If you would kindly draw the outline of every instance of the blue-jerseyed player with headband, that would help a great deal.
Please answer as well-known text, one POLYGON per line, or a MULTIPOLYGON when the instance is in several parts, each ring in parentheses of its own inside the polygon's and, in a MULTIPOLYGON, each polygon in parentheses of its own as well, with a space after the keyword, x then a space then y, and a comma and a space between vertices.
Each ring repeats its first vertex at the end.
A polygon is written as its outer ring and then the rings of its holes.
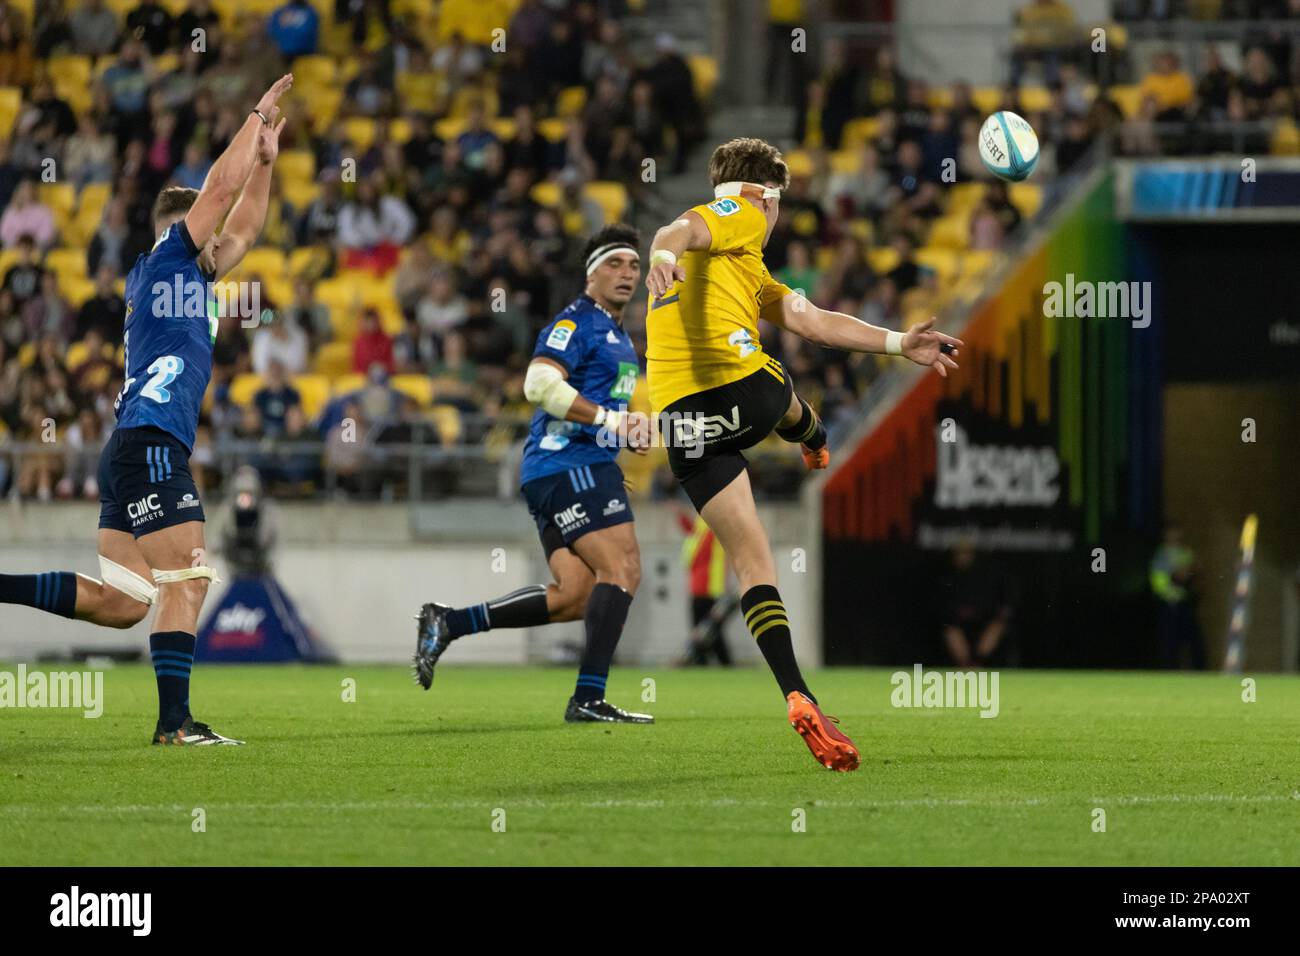
POLYGON ((586 243, 586 290, 541 332, 524 383, 525 396, 537 407, 526 442, 521 471, 522 491, 536 526, 555 582, 550 585, 534 585, 483 603, 457 609, 431 602, 419 614, 415 667, 417 680, 427 690, 431 686, 436 663, 455 639, 494 628, 523 628, 583 618, 587 638, 575 689, 566 709, 565 721, 651 723, 650 716, 627 712, 605 700, 605 688, 613 655, 640 579, 639 551, 622 472, 615 460, 622 445, 644 454, 652 435, 647 417, 627 410, 640 371, 635 347, 622 325, 622 313, 640 281, 639 234, 632 227, 618 224, 605 227, 586 243))
POLYGON ((238 744, 192 718, 189 707, 189 684, 199 612, 214 572, 204 561, 203 509, 188 463, 211 370, 217 319, 211 284, 230 272, 254 243, 263 226, 283 119, 276 103, 292 84, 292 74, 281 77, 263 96, 209 172, 201 190, 166 187, 153 205, 153 223, 157 238, 152 250, 138 258, 127 277, 125 326, 126 378, 116 404, 117 426, 102 452, 98 474, 101 504, 97 545, 102 581, 69 572, 0 576, 0 603, 19 604, 109 627, 126 628, 138 623, 157 604, 150 646, 159 695, 159 715, 152 743, 188 745, 238 744))

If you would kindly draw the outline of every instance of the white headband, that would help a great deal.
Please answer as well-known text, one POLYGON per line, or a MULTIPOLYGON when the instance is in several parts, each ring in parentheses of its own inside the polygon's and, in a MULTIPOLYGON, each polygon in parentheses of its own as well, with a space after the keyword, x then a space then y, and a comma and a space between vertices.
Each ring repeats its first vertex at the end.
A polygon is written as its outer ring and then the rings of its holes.
POLYGON ((630 252, 639 259, 639 255, 635 247, 623 242, 616 242, 599 247, 591 253, 586 262, 586 273, 588 277, 606 260, 612 256, 624 252, 630 252))
POLYGON ((782 191, 776 187, 769 187, 751 183, 737 182, 727 182, 715 186, 715 198, 721 198, 725 196, 740 196, 743 190, 747 186, 761 191, 763 199, 779 199, 782 191))

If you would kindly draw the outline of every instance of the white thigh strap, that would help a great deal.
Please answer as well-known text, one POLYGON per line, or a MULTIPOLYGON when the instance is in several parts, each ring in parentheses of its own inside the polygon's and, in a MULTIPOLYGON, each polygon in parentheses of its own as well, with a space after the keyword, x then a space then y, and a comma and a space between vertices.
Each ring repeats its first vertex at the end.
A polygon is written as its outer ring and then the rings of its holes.
POLYGON ((135 600, 150 606, 156 601, 159 589, 140 575, 102 555, 98 555, 103 582, 135 600))
POLYGON ((173 583, 187 580, 204 578, 215 582, 220 581, 214 568, 200 565, 177 570, 161 571, 153 568, 152 573, 154 579, 157 584, 173 583))

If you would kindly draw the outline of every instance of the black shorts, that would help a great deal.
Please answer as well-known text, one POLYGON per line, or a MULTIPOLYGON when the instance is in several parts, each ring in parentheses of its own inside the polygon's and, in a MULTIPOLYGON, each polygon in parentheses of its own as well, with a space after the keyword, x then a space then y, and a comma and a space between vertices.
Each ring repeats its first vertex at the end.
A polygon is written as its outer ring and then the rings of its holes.
POLYGON ((612 461, 577 467, 537 478, 524 484, 522 490, 537 529, 548 561, 554 550, 570 547, 574 541, 588 533, 634 520, 620 468, 612 461))
POLYGON ((793 396, 792 380, 776 360, 769 358, 764 366, 742 379, 681 398, 667 406, 660 415, 660 433, 664 436, 671 470, 698 511, 715 495, 733 481, 747 466, 742 451, 766 439, 787 412, 793 396))
POLYGON ((189 466, 189 451, 180 440, 162 430, 150 427, 115 429, 101 455, 97 476, 101 502, 100 527, 130 533, 137 538, 184 522, 205 520, 203 508, 189 466))

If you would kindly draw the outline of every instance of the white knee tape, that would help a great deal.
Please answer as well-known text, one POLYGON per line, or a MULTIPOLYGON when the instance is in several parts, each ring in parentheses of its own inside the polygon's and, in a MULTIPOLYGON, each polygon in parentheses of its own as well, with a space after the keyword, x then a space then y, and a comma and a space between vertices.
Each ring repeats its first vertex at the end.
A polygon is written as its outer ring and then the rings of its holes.
POLYGON ((150 606, 155 603, 158 593, 157 587, 141 576, 127 568, 99 554, 99 561, 103 583, 115 588, 133 599, 150 606))
POLYGON ((165 571, 152 570, 154 581, 159 585, 195 579, 207 579, 215 582, 219 581, 215 568, 200 565, 182 569, 165 571))

